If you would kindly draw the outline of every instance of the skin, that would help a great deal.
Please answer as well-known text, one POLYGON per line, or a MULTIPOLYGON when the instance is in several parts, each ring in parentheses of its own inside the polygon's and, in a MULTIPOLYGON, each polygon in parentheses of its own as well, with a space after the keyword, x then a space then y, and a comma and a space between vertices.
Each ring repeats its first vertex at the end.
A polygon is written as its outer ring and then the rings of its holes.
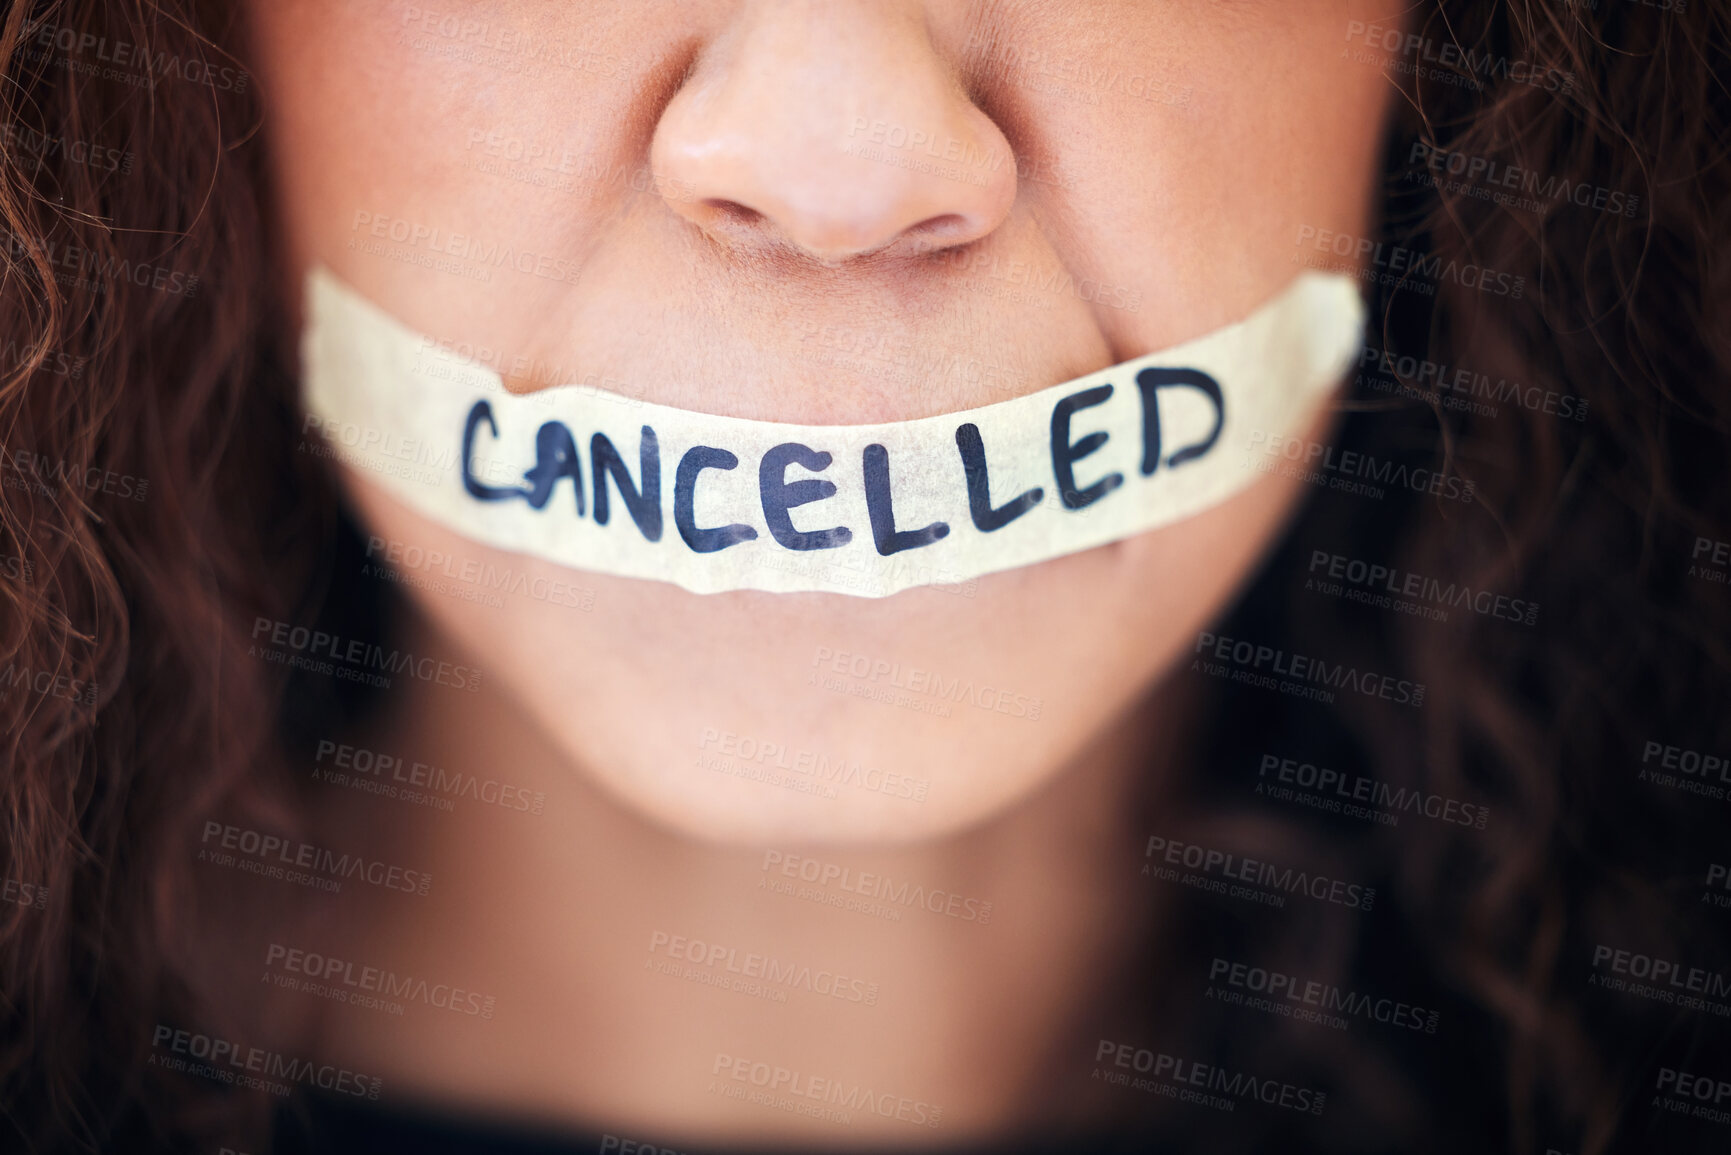
MULTIPOLYGON (((1182 732, 1182 680, 1163 677, 1249 576, 1299 498, 1297 482, 1271 477, 1193 519, 1099 549, 979 580, 972 597, 929 588, 874 601, 826 594, 693 596, 667 584, 573 572, 464 541, 347 473, 344 482, 369 534, 592 590, 588 611, 517 596, 496 607, 413 589, 405 645, 483 670, 480 693, 404 684, 362 741, 544 793, 540 816, 460 803, 451 815, 340 791, 323 800, 326 831, 434 872, 431 897, 343 894, 308 938, 319 948, 496 993, 497 1017, 370 1015, 288 998, 284 1017, 315 1015, 320 1052, 383 1076, 392 1094, 668 1139, 928 1142, 989 1135, 1054 1112, 1055 1084, 1031 1085, 1108 977, 1145 896, 1132 874, 1138 832, 1122 823, 1129 791, 1182 732), (864 1082, 944 1108, 938 1130, 864 1115, 845 1128, 713 1093, 718 1053, 864 1082), (683 934, 867 978, 883 992, 871 1008, 797 992, 783 1005, 657 974, 656 932, 683 934), (991 924, 918 912, 895 924, 763 890, 766 848, 994 901, 991 924), (846 652, 1010 689, 1023 716, 957 704, 949 716, 897 708, 812 683, 827 654, 846 652), (845 787, 826 798, 707 768, 728 735, 839 756, 926 782, 924 801, 845 787)), ((269 109, 290 326, 304 270, 320 261, 414 328, 672 406, 773 421, 859 423, 915 418, 1004 400, 1197 336, 1245 316, 1295 276, 1299 228, 1370 232, 1377 154, 1391 89, 1378 71, 1341 55, 1348 21, 1399 23, 1392 3, 983 3, 943 0, 733 0, 450 3, 425 22, 404 4, 277 0, 253 5, 253 56, 269 109), (368 241, 358 213, 407 221, 560 260, 563 279, 496 269, 489 281, 411 263, 414 246, 368 241), (955 158, 934 172, 885 161, 920 154, 870 141, 874 122, 924 133, 955 158), (1094 300, 990 276, 1022 265, 1109 287, 1094 300), (879 349, 955 354, 985 369, 898 374, 879 349), (545 43, 573 48, 565 68, 521 51, 545 43)))

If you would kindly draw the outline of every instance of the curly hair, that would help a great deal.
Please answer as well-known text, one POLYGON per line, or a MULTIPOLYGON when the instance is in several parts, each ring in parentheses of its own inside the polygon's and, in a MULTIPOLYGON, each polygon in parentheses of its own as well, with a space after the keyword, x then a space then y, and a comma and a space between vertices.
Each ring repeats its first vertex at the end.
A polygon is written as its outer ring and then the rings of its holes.
MULTIPOLYGON (((1239 1051, 1274 1069, 1331 1072, 1337 1111, 1322 1150, 1460 1150, 1498 1141, 1505 1150, 1642 1151, 1635 1092, 1663 1055, 1707 1064, 1726 1047, 1702 1019, 1606 999, 1588 980, 1594 950, 1604 943, 1724 968, 1731 960, 1725 929, 1701 915, 1695 885, 1724 842, 1724 820, 1691 795, 1639 784, 1636 771, 1649 742, 1722 749, 1731 723, 1723 709, 1731 636, 1725 589, 1687 573, 1701 541, 1726 540, 1731 522, 1731 264, 1731 169, 1723 147, 1731 126, 1731 13, 1709 5, 1441 2, 1418 6, 1411 26, 1372 40, 1401 93, 1384 165, 1384 212, 1370 269, 1371 331, 1334 448, 1382 462, 1410 462, 1471 485, 1471 504, 1391 486, 1381 502, 1322 494, 1307 503, 1221 633, 1400 673, 1429 691, 1422 710, 1404 710, 1353 695, 1325 712, 1237 688, 1212 692, 1192 758, 1220 774, 1186 777, 1162 800, 1219 846, 1335 865, 1379 884, 1378 919, 1320 916, 1269 930, 1194 909, 1164 936, 1204 949, 1260 936, 1259 956, 1301 973, 1410 986, 1444 1014, 1438 1039, 1332 1042, 1293 1022, 1234 1036, 1239 1051), (1242 784, 1271 752, 1363 773, 1406 795, 1477 800, 1486 828, 1425 821, 1389 825, 1293 818, 1291 805, 1245 807, 1242 784), (1524 613, 1429 615, 1306 592, 1318 552, 1462 590, 1496 591, 1524 613), (1448 1111, 1416 1089, 1425 1080, 1454 1089, 1448 1111)), ((1232 1032, 1226 1012, 1193 1006, 1194 983, 1152 1016, 1167 1023, 1213 1017, 1209 1038, 1232 1032)), ((1244 1121, 1244 1150, 1269 1150, 1281 1133, 1244 1121)))
POLYGON ((140 1103, 173 1104, 181 1089, 139 1084, 153 1017, 199 1007, 186 957, 195 890, 188 870, 196 823, 220 802, 265 808, 285 801, 270 772, 282 685, 245 658, 247 615, 297 613, 331 517, 330 490, 280 436, 295 414, 292 391, 271 387, 262 166, 253 141, 262 115, 245 69, 219 45, 237 32, 229 4, 80 2, 9 5, 0 39, 5 146, 0 198, 5 230, 0 315, 1 554, 10 557, 0 628, 0 732, 4 732, 4 876, 32 889, 33 906, 8 905, 0 938, 6 1125, 44 1150, 100 1147, 128 1135, 127 1149, 148 1149, 155 1124, 140 1103))

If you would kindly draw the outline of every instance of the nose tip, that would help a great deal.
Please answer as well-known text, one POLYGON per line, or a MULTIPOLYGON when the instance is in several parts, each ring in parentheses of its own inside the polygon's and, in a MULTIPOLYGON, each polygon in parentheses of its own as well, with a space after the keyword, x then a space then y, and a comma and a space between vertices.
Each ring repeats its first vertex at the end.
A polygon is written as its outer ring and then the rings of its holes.
POLYGON ((888 20, 846 20, 851 5, 837 1, 797 20, 758 22, 704 59, 663 111, 651 145, 651 166, 670 208, 708 234, 732 244, 785 245, 831 263, 902 245, 913 251, 962 245, 992 233, 1008 215, 1016 194, 1016 169, 1010 146, 996 125, 970 101, 933 51, 921 25, 911 29, 888 20))
POLYGON ((709 234, 726 239, 778 240, 830 263, 878 251, 901 242, 924 249, 961 245, 990 234, 1006 217, 1015 194, 1015 169, 1006 144, 996 151, 980 145, 949 150, 978 158, 971 164, 935 161, 918 151, 848 140, 843 133, 815 134, 764 126, 761 131, 720 146, 692 143, 692 136, 724 134, 672 132, 658 138, 652 156, 660 187, 684 192, 669 201, 672 209, 709 234))

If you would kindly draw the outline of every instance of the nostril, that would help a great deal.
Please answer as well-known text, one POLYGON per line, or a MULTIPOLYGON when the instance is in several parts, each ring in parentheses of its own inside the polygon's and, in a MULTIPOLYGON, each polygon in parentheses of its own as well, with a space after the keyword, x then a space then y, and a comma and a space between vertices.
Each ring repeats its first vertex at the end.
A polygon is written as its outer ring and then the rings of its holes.
POLYGON ((708 198, 702 202, 705 208, 710 210, 714 215, 731 223, 742 225, 754 225, 765 219, 762 213, 746 205, 730 200, 718 198, 708 198))
POLYGON ((954 213, 945 213, 925 219, 904 230, 903 236, 912 240, 917 248, 923 251, 950 247, 966 243, 974 237, 972 222, 965 215, 954 213))

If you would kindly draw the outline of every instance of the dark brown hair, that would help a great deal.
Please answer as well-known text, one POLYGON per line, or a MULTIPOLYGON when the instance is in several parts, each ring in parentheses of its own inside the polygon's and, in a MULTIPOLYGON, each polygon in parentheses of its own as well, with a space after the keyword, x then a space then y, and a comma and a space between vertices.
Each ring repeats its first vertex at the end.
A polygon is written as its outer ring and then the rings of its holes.
POLYGON ((251 615, 293 613, 314 551, 305 536, 330 510, 284 435, 293 419, 292 396, 265 371, 268 295, 256 100, 243 66, 223 48, 236 34, 234 4, 75 0, 9 5, 0 35, 0 121, 6 133, 0 196, 5 264, 0 309, 0 437, 5 453, 0 555, 11 557, 0 620, 0 733, 5 734, 3 876, 30 888, 34 904, 5 906, 0 947, 5 1128, 48 1149, 114 1144, 145 1151, 153 1124, 139 1105, 173 1106, 175 1084, 140 1082, 154 1022, 207 1014, 193 994, 191 857, 199 821, 224 799, 264 805, 280 686, 244 656, 251 615))
MULTIPOLYGON (((1715 803, 1637 781, 1648 742, 1721 750, 1730 736, 1731 604, 1725 588, 1689 574, 1697 542, 1731 539, 1731 168, 1724 143, 1731 138, 1731 13, 1712 5, 1439 2, 1417 5, 1408 27, 1371 37, 1401 93, 1384 165, 1385 197, 1369 286, 1372 332, 1333 448, 1473 482, 1472 504, 1392 486, 1381 502, 1321 493, 1307 503, 1221 633, 1390 673, 1427 687, 1422 710, 1348 694, 1327 711, 1255 690, 1216 690, 1193 759, 1208 770, 1176 786, 1190 823, 1215 845, 1346 872, 1381 889, 1374 919, 1333 912, 1272 928, 1194 912, 1165 938, 1204 946, 1260 938, 1253 958, 1385 993, 1411 992, 1443 1014, 1439 1038, 1338 1037, 1288 1021, 1250 1032, 1241 1016, 1194 1007, 1200 983, 1179 984, 1151 1019, 1231 1024, 1243 1061, 1327 1082, 1332 1100, 1321 1149, 1601 1151, 1669 1145, 1647 1103, 1659 1064, 1706 1070, 1730 1057, 1707 1019, 1594 989, 1592 953, 1604 944, 1723 971, 1731 962, 1727 930, 1699 907, 1701 870, 1722 856, 1727 824, 1715 803), (1245 806, 1261 757, 1272 752, 1372 776, 1391 787, 1485 806, 1485 830, 1405 818, 1395 827, 1294 817, 1292 806, 1245 806), (1304 591, 1316 550, 1536 606, 1532 624, 1456 609, 1446 623, 1304 591)), ((1244 1151, 1287 1146, 1282 1122, 1244 1122, 1244 1151)))
MULTIPOLYGON (((1523 279, 1519 301, 1443 276, 1429 295, 1399 276, 1370 290, 1383 348, 1584 399, 1584 423, 1506 403, 1494 416, 1448 407, 1421 381, 1361 383, 1341 444, 1424 457, 1474 481, 1479 500, 1468 513, 1428 500, 1310 503, 1237 615, 1264 636, 1366 657, 1429 687, 1427 708, 1398 719, 1371 703, 1344 705, 1338 734, 1311 735, 1290 708, 1216 694, 1209 765, 1244 765, 1269 735, 1306 750, 1341 742, 1389 780, 1487 801, 1496 821, 1474 838, 1423 824, 1356 839, 1349 849, 1387 880, 1399 930, 1357 952, 1422 951, 1442 987, 1493 1016, 1473 1047, 1505 1054, 1494 1101, 1454 1117, 1460 1128, 1528 1151, 1559 1132, 1581 1152, 1607 1150, 1617 1129, 1625 1011, 1586 1004, 1581 952, 1606 929, 1648 948, 1701 937, 1700 922, 1662 893, 1674 845, 1710 846, 1709 818, 1631 787, 1624 768, 1655 732, 1704 745, 1722 737, 1731 629, 1726 591, 1683 576, 1694 537, 1731 537, 1731 461, 1727 455, 1731 99, 1724 88, 1731 17, 1718 5, 1441 0, 1420 6, 1408 31, 1458 52, 1395 78, 1402 91, 1380 242, 1523 279), (1543 628, 1518 631, 1472 614, 1449 626, 1319 610, 1298 596, 1306 547, 1322 542, 1542 604, 1543 628), (1562 201, 1541 212, 1412 179, 1411 142, 1640 198, 1633 215, 1562 201), (1617 814, 1642 820, 1609 838, 1617 814)), ((30 901, 0 906, 0 1094, 8 1140, 43 1150, 167 1146, 257 1102, 154 1077, 146 1062, 153 1024, 220 1017, 196 959, 194 856, 199 824, 222 805, 297 820, 282 772, 284 673, 244 656, 254 617, 306 619, 325 598, 322 567, 340 523, 329 481, 292 443, 296 409, 271 326, 268 180, 237 6, 226 0, 38 0, 10 5, 0 35, 4 281, 0 294, 0 588, 0 729, 6 741, 4 873, 30 901)), ((1428 1116, 1409 1091, 1349 1112, 1424 1146, 1428 1116)), ((1232 809, 1199 781, 1190 793, 1197 822, 1232 809)), ((1282 838, 1261 817, 1236 829, 1282 838)))

